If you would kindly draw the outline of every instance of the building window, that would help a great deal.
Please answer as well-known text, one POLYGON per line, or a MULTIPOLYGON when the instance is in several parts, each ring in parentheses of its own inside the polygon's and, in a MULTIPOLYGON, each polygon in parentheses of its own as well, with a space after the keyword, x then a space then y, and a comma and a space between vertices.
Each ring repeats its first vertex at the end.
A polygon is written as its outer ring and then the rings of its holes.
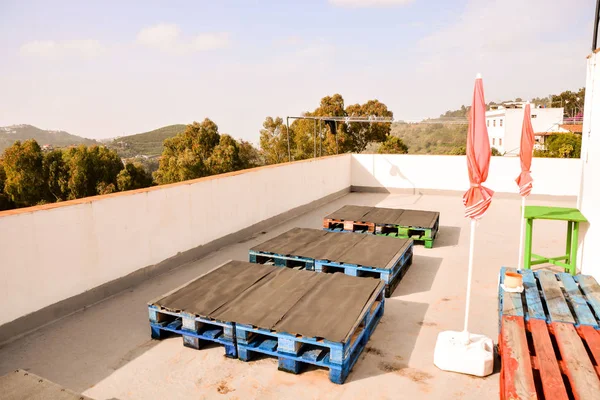
POLYGON ((499 126, 502 127, 503 125, 503 119, 500 119, 499 122, 499 126))
POLYGON ((503 139, 499 138, 499 146, 502 146, 502 140, 503 139))
POLYGON ((497 126, 496 125, 496 121, 494 118, 493 123, 493 127, 497 126))
POLYGON ((489 118, 487 121, 487 126, 488 128, 490 124, 489 123, 489 118))
POLYGON ((495 138, 492 138, 492 145, 495 145, 495 138))

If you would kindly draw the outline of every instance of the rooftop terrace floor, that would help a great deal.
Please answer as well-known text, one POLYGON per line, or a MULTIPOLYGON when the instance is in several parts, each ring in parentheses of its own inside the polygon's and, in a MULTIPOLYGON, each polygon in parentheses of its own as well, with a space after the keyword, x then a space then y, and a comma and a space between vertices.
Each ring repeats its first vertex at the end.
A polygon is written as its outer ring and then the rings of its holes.
MULTIPOLYGON (((438 332, 445 330, 462 330, 463 320, 469 238, 469 221, 464 218, 461 196, 453 194, 404 195, 396 194, 352 193, 246 240, 223 248, 202 259, 145 282, 129 290, 47 326, 0 348, 0 376, 19 367, 97 399, 204 398, 345 398, 388 398, 485 399, 498 397, 498 373, 482 378, 440 371, 433 364, 433 352, 438 332), (161 341, 151 340, 146 302, 208 271, 230 259, 247 260, 247 249, 294 227, 320 228, 323 216, 347 204, 353 204, 441 211, 440 231, 433 249, 416 246, 413 264, 391 297, 386 302, 384 316, 344 385, 335 385, 328 380, 328 370, 312 368, 298 376, 278 371, 276 359, 264 358, 248 363, 225 358, 222 346, 210 346, 199 351, 183 347, 181 337, 175 337, 161 341)), ((497 301, 497 277, 500 266, 516 266, 518 254, 520 199, 497 196, 487 214, 477 228, 470 331, 485 334, 497 341, 498 331, 497 301)), ((564 248, 565 224, 549 221, 536 221, 534 228, 534 250, 543 254, 564 248)), ((574 200, 560 198, 531 199, 529 204, 573 207, 574 200)))

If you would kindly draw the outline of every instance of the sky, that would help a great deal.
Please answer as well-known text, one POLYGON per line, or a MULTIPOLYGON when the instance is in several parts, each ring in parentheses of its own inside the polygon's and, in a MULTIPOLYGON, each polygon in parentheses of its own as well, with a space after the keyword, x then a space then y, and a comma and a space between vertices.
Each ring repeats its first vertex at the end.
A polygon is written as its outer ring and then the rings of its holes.
POLYGON ((590 54, 595 0, 347 0, 261 1, 257 0, 167 1, 0 1, 0 125, 31 124, 43 129, 58 129, 89 138, 100 139, 139 133, 167 125, 212 119, 222 132, 257 143, 265 116, 291 116, 314 110, 323 96, 341 93, 347 105, 377 99, 388 105, 397 120, 415 120, 436 116, 471 102, 475 74, 483 75, 486 102, 520 98, 528 99, 580 88, 585 84, 586 55, 590 54))

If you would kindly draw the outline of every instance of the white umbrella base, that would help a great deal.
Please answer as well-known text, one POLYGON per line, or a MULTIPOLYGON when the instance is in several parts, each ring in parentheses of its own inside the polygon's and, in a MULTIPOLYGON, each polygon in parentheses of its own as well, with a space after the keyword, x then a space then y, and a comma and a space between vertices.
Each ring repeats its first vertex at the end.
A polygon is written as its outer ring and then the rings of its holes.
POLYGON ((467 333, 463 332, 449 331, 444 331, 439 334, 437 340, 434 353, 434 365, 443 370, 484 377, 493 373, 494 359, 493 341, 489 338, 485 336, 476 334, 469 334, 469 340, 466 344, 466 337, 467 333))

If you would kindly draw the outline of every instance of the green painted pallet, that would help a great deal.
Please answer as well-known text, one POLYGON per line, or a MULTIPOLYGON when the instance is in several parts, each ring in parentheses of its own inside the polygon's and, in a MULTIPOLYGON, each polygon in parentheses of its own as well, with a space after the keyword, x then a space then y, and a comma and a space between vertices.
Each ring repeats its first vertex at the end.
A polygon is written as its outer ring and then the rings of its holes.
POLYGON ((433 248, 433 243, 437 235, 439 226, 439 219, 433 228, 407 227, 408 226, 392 225, 388 224, 376 225, 376 235, 381 236, 395 237, 405 239, 412 239, 416 242, 422 242, 425 248, 433 248))

